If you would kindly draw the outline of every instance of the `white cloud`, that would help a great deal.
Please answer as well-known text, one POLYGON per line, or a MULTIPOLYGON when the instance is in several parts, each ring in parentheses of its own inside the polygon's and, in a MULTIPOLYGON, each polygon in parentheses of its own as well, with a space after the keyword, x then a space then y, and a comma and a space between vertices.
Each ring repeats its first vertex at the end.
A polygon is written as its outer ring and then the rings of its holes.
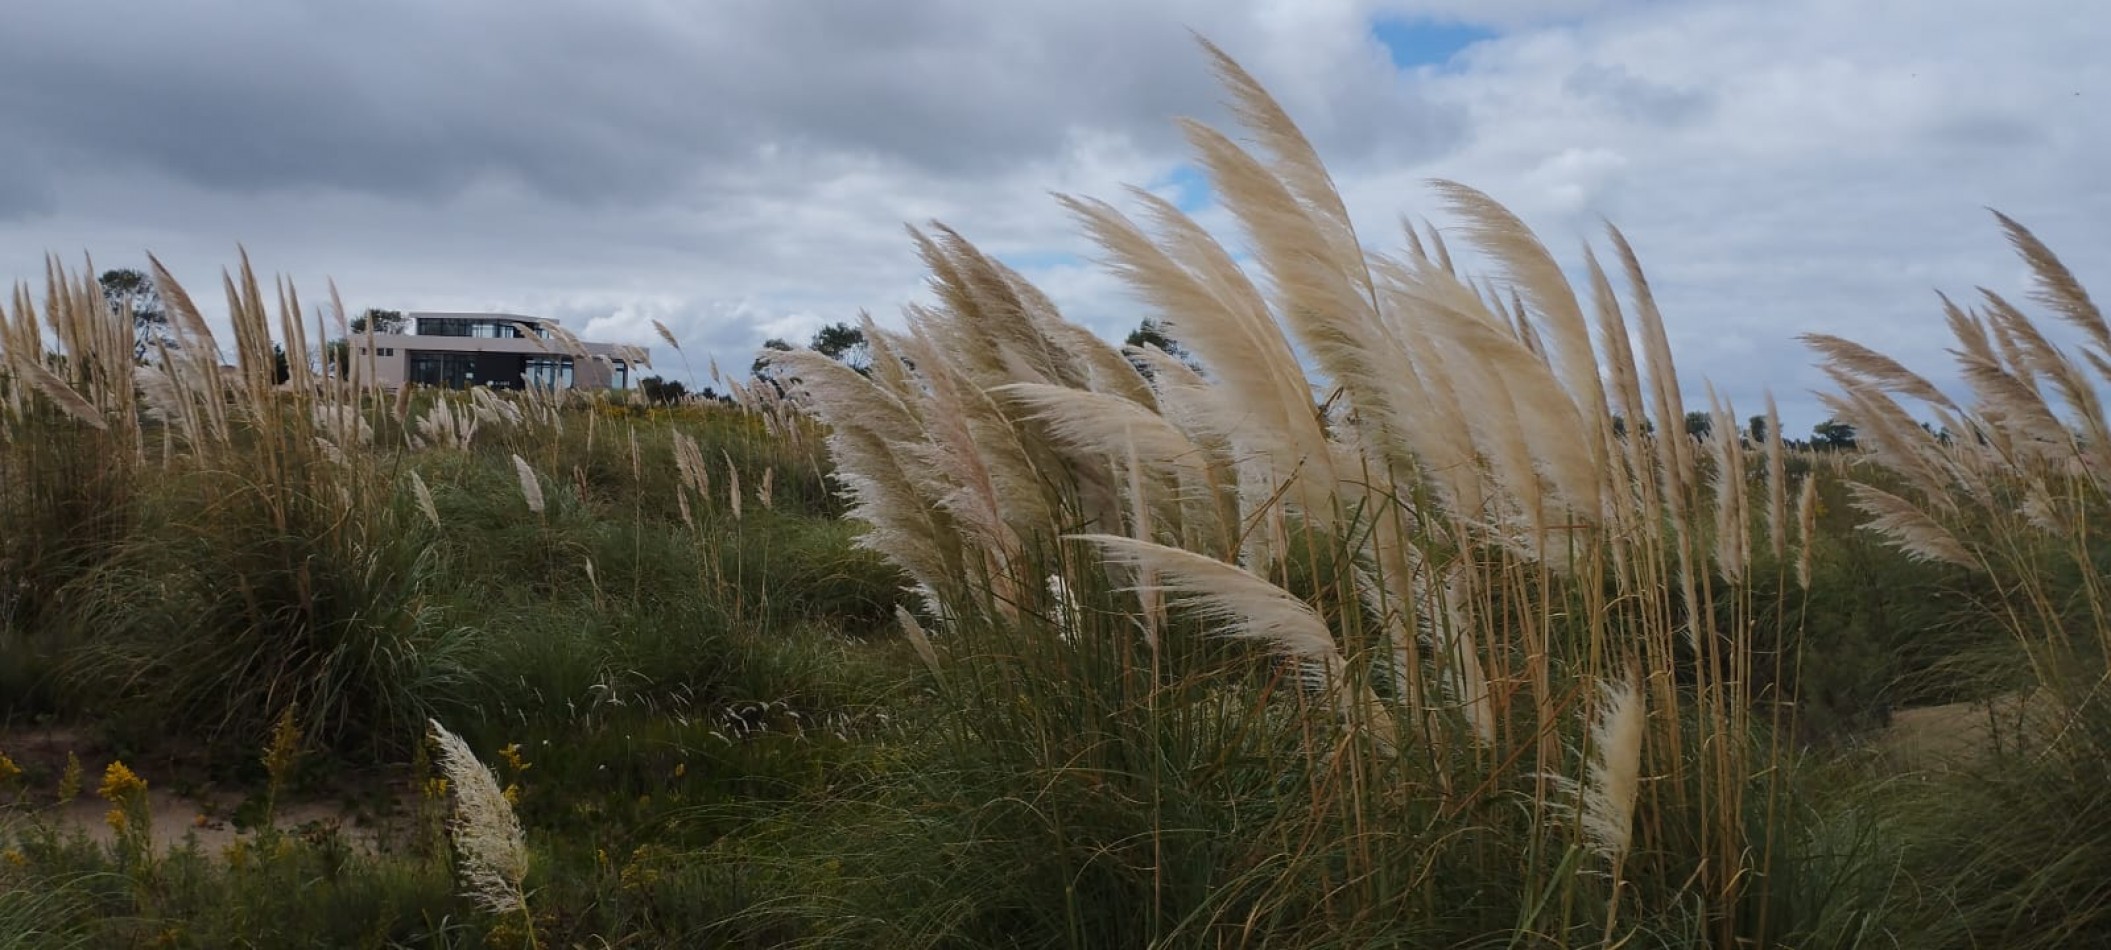
POLYGON ((658 318, 681 334, 693 363, 742 367, 765 336, 797 338, 865 308, 886 323, 921 290, 922 271, 902 225, 938 218, 1027 269, 1070 314, 1115 337, 1144 315, 1104 273, 1071 262, 1089 250, 1048 193, 1065 190, 1119 201, 1123 183, 1162 183, 1184 157, 1170 120, 1179 113, 1224 118, 1189 26, 1219 41, 1275 90, 1322 147, 1372 244, 1394 246, 1401 212, 1438 217, 1425 178, 1455 177, 1510 203, 1566 259, 1610 217, 1636 242, 1658 290, 1691 382, 1710 376, 1749 414, 1771 384, 1799 429, 1816 420, 1802 330, 1840 331, 1921 362, 1942 358, 1933 289, 2022 291, 2024 278, 1982 206, 1999 206, 2039 230, 2087 279, 2111 276, 2111 187, 2099 172, 2111 131, 2097 116, 2111 89, 2097 46, 2111 15, 2083 2, 1634 2, 1630 0, 1291 0, 1022 3, 613 4, 583 19, 554 4, 465 1, 437 14, 421 4, 288 5, 263 18, 238 6, 77 3, 19 15, 0 39, 0 190, 0 275, 39 276, 45 251, 120 267, 151 247, 205 298, 239 241, 317 300, 333 276, 352 305, 548 312, 608 338, 656 346, 661 370, 680 371, 650 328, 658 318), (1369 26, 1379 15, 1481 24, 1500 31, 1443 66, 1397 73, 1369 26), (84 30, 83 19, 130 24, 126 31, 84 30), (80 83, 44 82, 57 69, 84 75, 80 83))

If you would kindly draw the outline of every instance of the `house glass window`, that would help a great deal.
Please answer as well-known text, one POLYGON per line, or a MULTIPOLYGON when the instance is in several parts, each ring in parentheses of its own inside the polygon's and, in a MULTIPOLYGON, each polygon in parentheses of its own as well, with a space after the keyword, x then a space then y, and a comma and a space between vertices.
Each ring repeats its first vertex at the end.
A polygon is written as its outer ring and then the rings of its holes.
POLYGON ((410 382, 425 386, 453 388, 464 388, 475 383, 474 358, 472 354, 420 351, 409 351, 408 356, 407 377, 410 382))
POLYGON ((574 361, 568 357, 530 357, 525 362, 523 378, 526 385, 550 388, 569 388, 573 385, 574 361))
MULTIPOLYGON (((417 322, 417 334, 424 336, 440 336, 497 339, 523 339, 521 328, 511 321, 457 318, 420 318, 417 322)), ((538 334, 547 337, 547 332, 538 329, 538 334)))

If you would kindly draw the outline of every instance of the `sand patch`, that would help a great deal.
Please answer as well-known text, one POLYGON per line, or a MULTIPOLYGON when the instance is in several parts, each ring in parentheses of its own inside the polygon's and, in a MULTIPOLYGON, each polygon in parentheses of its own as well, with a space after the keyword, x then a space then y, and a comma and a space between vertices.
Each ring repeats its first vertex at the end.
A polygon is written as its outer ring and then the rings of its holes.
MULTIPOLYGON (((0 794, 0 838, 40 825, 69 838, 79 834, 99 844, 111 843, 116 836, 106 820, 111 805, 94 794, 104 769, 115 758, 77 730, 59 727, 0 730, 0 748, 26 772, 9 793, 0 794), (82 771, 79 792, 71 802, 57 802, 57 785, 70 753, 79 759, 82 771)), ((205 855, 218 856, 237 841, 255 839, 261 818, 261 790, 217 788, 151 758, 127 765, 147 781, 152 841, 157 852, 167 853, 194 843, 205 855)), ((411 801, 407 792, 381 795, 381 807, 355 806, 344 801, 288 794, 273 810, 271 825, 283 833, 319 838, 333 836, 356 853, 373 854, 385 850, 392 841, 403 841, 410 825, 411 801)))

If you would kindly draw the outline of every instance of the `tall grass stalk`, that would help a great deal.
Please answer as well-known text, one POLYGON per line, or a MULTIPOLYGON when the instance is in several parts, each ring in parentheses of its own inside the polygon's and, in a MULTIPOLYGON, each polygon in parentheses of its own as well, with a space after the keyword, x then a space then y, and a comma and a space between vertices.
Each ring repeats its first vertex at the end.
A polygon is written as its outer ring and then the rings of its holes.
MULTIPOLYGON (((1208 48, 1255 149, 1196 122, 1182 126, 1252 253, 1253 271, 1180 209, 1141 191, 1142 222, 1099 200, 1063 199, 1121 277, 1198 359, 1199 373, 1149 351, 1120 352, 1067 321, 1033 285, 943 224, 911 233, 931 273, 935 304, 910 306, 903 332, 865 325, 875 362, 862 374, 808 351, 765 353, 793 403, 828 425, 828 445, 868 545, 905 570, 943 618, 928 638, 964 697, 998 680, 1056 682, 1099 710, 1031 688, 1014 699, 1051 705, 1025 758, 1058 769, 1110 721, 1142 720, 1130 740, 1156 749, 1196 738, 1183 721, 1244 650, 1210 638, 1236 633, 1286 664, 1234 722, 1285 714, 1307 724, 1295 746, 1268 751, 1304 759, 1310 799, 1281 831, 1282 847, 1337 926, 1351 927, 1399 895, 1399 857, 1372 845, 1406 800, 1453 821, 1514 799, 1529 816, 1509 857, 1551 902, 1525 914, 1532 922, 1601 920, 1604 939, 1697 904, 1703 933, 1723 946, 1770 934, 1759 896, 1775 871, 1774 838, 1752 828, 1787 779, 1775 712, 1759 716, 1751 632, 1755 531, 1782 545, 1788 487, 1773 448, 1765 516, 1753 517, 1747 457, 1728 402, 1712 401, 1713 434, 1698 444, 1684 435, 1685 404, 1660 317, 1635 253, 1616 230, 1609 235, 1629 293, 1624 303, 1595 255, 1586 255, 1590 287, 1580 295, 1533 232, 1490 197, 1454 182, 1437 185, 1488 278, 1466 274, 1433 228, 1395 255, 1367 252, 1315 151, 1287 115, 1229 56, 1208 48), (1630 682, 1609 705, 1619 728, 1583 726, 1594 683, 1630 682), (1112 622, 1079 625, 1053 588, 1092 603, 1112 622), (1609 890, 1578 877, 1594 862, 1615 881, 1609 890), (1580 788, 1588 808, 1561 807, 1560 788, 1580 788), (1323 853, 1340 862, 1322 873, 1302 863, 1323 853)), ((1287 909, 1278 887, 1256 907, 1287 909)))

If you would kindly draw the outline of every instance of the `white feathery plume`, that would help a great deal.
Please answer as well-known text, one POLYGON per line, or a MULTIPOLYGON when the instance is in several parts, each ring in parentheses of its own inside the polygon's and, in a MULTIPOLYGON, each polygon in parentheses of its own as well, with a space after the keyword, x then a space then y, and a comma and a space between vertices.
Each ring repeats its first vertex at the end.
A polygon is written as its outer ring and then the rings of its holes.
POLYGON ((441 527, 441 521, 432 495, 419 473, 414 470, 408 473, 416 503, 429 522, 436 528, 441 527))
POLYGON ((453 790, 456 806, 449 829, 460 859, 458 866, 463 879, 464 893, 495 915, 526 911, 526 896, 522 885, 529 869, 530 857, 522 828, 491 770, 475 756, 464 741, 434 720, 429 720, 432 738, 441 750, 439 764, 453 790))
POLYGON ((1281 654, 1338 672, 1344 663, 1330 630, 1308 604, 1281 588, 1237 566, 1185 550, 1117 535, 1072 535, 1067 537, 1097 545, 1109 559, 1133 567, 1148 567, 1160 573, 1162 589, 1182 596, 1175 604, 1196 609, 1206 617, 1223 623, 1220 634, 1263 642, 1281 654))
POLYGON ((107 423, 99 410, 56 375, 41 365, 41 360, 35 353, 16 359, 16 370, 36 389, 40 391, 62 410, 88 426, 100 430, 108 429, 107 423))
POLYGON ((1943 526, 1907 500, 1860 482, 1850 482, 1849 487, 1854 495, 1854 505, 1872 518, 1861 527, 1885 538, 1889 543, 1917 559, 1944 563, 1975 570, 1981 566, 1972 553, 1943 526))
POLYGON ((529 464, 518 454, 512 454, 512 458, 523 496, 529 509, 538 514, 545 511, 545 501, 539 480, 529 464))
POLYGON ((1117 535, 1067 535, 1067 539, 1094 543, 1112 562, 1157 573, 1157 588, 1179 596, 1168 604, 1195 610, 1203 619, 1220 624, 1217 634, 1256 641, 1297 662, 1308 677, 1325 684, 1346 724, 1353 721, 1356 708, 1363 709, 1362 721, 1372 730, 1372 738, 1386 749, 1395 749, 1392 721, 1367 684, 1353 698, 1345 688, 1346 663, 1330 630, 1309 604, 1282 588, 1242 568, 1181 549, 1117 535))
POLYGON ((1599 854, 1617 863, 1631 845, 1634 809, 1638 797, 1645 718, 1645 698, 1633 673, 1620 682, 1602 682, 1602 705, 1592 729, 1594 752, 1587 785, 1582 790, 1581 811, 1585 836, 1599 854))
POLYGON ((737 522, 742 516, 743 494, 740 482, 739 471, 730 458, 729 453, 722 451, 722 455, 728 467, 728 488, 730 508, 733 517, 737 522))
POLYGON ((671 331, 664 323, 657 319, 650 321, 657 335, 666 342, 672 348, 679 352, 682 348, 679 342, 671 331))
POLYGON ((905 636, 929 670, 934 674, 939 673, 939 661, 932 643, 926 631, 913 615, 904 607, 898 604, 895 608, 896 615, 905 636))
POLYGON ((1050 434, 1083 452, 1099 456, 1133 450, 1149 470, 1176 473, 1193 485, 1209 479, 1209 457, 1188 436, 1163 416, 1142 405, 1121 396, 1040 384, 1017 383, 995 388, 1033 410, 1029 417, 1047 424, 1050 434))

